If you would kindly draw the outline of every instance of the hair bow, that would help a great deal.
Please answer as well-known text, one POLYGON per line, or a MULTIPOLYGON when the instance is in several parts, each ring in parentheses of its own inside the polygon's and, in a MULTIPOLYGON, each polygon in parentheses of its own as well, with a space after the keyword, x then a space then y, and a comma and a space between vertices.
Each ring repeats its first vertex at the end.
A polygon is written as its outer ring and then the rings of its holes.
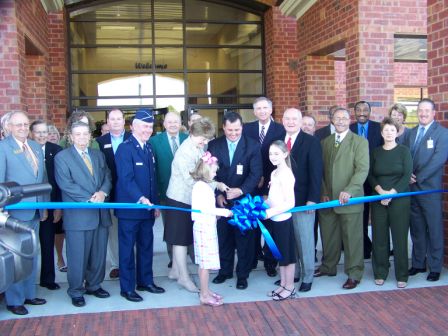
POLYGON ((208 151, 206 152, 205 152, 201 158, 204 162, 210 165, 211 165, 217 162, 219 160, 216 157, 212 156, 210 152, 208 151))

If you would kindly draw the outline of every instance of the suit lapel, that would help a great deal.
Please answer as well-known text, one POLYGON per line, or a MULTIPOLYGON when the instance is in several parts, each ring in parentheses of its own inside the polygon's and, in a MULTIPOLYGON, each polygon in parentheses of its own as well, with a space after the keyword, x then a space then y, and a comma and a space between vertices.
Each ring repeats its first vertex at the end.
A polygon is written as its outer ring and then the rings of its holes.
MULTIPOLYGON (((166 154, 165 155, 172 161, 174 157, 173 158, 172 148, 170 143, 168 139, 168 135, 166 131, 162 133, 162 137, 161 141, 162 141, 161 145, 163 146, 163 150, 166 154)), ((180 138, 179 139, 180 141, 180 138)))
POLYGON ((24 154, 23 150, 12 136, 6 139, 9 139, 9 144, 15 156, 17 154, 20 159, 19 161, 23 164, 24 168, 31 174, 35 177, 33 169, 24 154))

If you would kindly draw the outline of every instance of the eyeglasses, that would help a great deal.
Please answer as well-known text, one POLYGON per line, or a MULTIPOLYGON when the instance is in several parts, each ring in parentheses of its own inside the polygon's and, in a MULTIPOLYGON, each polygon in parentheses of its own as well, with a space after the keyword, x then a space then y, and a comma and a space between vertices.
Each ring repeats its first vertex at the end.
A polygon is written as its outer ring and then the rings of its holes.
POLYGON ((34 131, 31 133, 39 135, 44 135, 48 134, 48 131, 34 131))
POLYGON ((25 127, 27 128, 31 125, 28 123, 11 123, 9 124, 15 127, 19 127, 17 128, 25 127))

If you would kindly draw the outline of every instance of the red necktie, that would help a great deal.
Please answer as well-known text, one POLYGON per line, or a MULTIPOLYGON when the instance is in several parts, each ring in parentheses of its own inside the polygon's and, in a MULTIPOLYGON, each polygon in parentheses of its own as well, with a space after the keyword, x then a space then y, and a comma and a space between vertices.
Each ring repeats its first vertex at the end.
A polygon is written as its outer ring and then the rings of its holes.
POLYGON ((289 137, 287 143, 286 143, 288 151, 290 152, 292 147, 292 141, 291 137, 289 137))

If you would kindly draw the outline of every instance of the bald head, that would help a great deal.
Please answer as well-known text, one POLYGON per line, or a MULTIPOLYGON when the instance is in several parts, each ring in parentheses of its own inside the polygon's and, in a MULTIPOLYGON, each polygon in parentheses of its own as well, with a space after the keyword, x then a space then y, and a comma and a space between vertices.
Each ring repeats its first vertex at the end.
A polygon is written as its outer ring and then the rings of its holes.
POLYGON ((295 108, 289 108, 287 109, 286 109, 283 115, 282 122, 285 129, 288 135, 291 135, 297 133, 300 129, 302 125, 302 114, 300 110, 295 108))
POLYGON ((179 132, 181 124, 181 118, 179 114, 172 112, 168 112, 165 116, 163 124, 167 132, 170 136, 176 136, 179 132))

